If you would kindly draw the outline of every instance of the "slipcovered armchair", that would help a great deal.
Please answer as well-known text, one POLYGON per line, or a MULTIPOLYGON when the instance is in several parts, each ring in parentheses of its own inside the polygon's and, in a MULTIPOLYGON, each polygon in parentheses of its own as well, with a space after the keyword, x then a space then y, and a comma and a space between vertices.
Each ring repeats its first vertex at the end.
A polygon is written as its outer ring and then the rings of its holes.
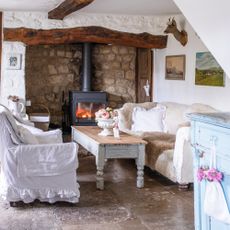
POLYGON ((47 202, 52 203, 59 201, 64 201, 73 203, 77 203, 80 197, 79 186, 77 182, 76 170, 78 166, 78 160, 77 156, 78 146, 76 143, 62 143, 61 131, 39 132, 38 129, 36 135, 27 129, 25 124, 18 125, 13 116, 4 108, 0 105, 0 127, 1 131, 0 136, 0 149, 1 171, 0 193, 3 198, 11 203, 19 201, 26 203, 32 202, 36 199, 47 202))

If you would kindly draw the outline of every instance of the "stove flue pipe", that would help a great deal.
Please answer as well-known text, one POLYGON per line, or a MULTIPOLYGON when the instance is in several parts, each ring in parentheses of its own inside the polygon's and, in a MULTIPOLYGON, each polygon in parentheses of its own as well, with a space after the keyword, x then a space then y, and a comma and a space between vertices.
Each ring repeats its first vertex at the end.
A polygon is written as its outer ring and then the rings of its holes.
POLYGON ((82 73, 82 91, 85 92, 91 91, 91 83, 92 67, 92 63, 91 46, 92 46, 91 43, 86 43, 88 42, 84 43, 83 44, 83 56, 82 73))

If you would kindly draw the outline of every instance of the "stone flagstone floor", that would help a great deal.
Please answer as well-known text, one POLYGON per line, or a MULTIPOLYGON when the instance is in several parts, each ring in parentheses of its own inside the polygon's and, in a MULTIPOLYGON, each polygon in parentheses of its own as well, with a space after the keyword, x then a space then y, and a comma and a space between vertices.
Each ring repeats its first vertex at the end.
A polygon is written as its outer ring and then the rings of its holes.
POLYGON ((96 190, 95 185, 95 160, 93 156, 89 155, 80 158, 80 166, 78 170, 78 179, 81 187, 80 189, 81 195, 79 204, 74 205, 63 203, 59 203, 52 205, 45 203, 36 202, 32 204, 22 204, 14 209, 7 203, 0 199, 0 230, 84 230, 167 230, 187 230, 194 229, 193 212, 193 191, 182 192, 178 190, 176 185, 147 170, 145 174, 145 188, 139 189, 135 188, 136 178, 136 170, 134 161, 130 160, 110 160, 106 163, 105 172, 105 191, 96 190))

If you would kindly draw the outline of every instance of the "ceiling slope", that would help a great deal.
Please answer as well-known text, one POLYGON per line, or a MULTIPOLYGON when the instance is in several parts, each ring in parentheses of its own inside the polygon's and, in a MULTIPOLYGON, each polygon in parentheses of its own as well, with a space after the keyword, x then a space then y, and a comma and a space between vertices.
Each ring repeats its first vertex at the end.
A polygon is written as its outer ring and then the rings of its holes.
POLYGON ((230 38, 230 29, 229 25, 230 21, 230 16, 229 12, 230 6, 230 0, 221 0, 221 4, 219 0, 201 0, 203 1, 197 0, 190 1, 186 0, 173 0, 177 5, 204 43, 213 55, 229 77, 230 77, 230 67, 229 63, 230 57, 230 48, 229 44, 230 38))

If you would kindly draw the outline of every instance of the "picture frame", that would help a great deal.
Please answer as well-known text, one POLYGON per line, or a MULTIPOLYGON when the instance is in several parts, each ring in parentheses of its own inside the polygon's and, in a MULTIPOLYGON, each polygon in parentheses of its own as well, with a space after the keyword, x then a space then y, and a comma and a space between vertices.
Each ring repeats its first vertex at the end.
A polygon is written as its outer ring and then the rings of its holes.
POLYGON ((224 87, 225 85, 225 75, 223 70, 214 57, 210 52, 197 52, 196 55, 196 60, 195 79, 195 85, 206 86, 211 86, 224 87))
POLYGON ((10 53, 8 54, 7 55, 7 69, 10 70, 19 70, 21 69, 22 59, 22 54, 18 53, 10 53))
POLYGON ((165 79, 170 80, 185 80, 185 62, 186 56, 184 55, 169 55, 171 56, 166 56, 165 65, 165 79))

